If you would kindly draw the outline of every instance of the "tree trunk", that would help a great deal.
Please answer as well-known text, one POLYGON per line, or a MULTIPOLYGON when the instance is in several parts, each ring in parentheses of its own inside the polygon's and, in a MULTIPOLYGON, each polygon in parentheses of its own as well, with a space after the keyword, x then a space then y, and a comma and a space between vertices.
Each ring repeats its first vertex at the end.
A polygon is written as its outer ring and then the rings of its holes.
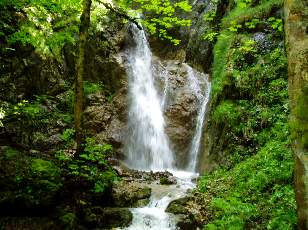
POLYGON ((88 30, 90 23, 90 16, 91 0, 83 0, 83 11, 80 20, 79 42, 78 47, 78 56, 76 64, 75 92, 74 112, 75 132, 75 136, 77 145, 76 156, 78 156, 82 150, 83 136, 82 118, 83 112, 83 80, 85 73, 85 67, 84 69, 85 61, 85 48, 88 36, 88 30))
POLYGON ((295 169, 294 173, 296 197, 297 204, 298 224, 298 229, 308 230, 308 4, 307 0, 285 0, 285 17, 286 15, 285 27, 286 41, 288 56, 289 88, 290 103, 291 109, 291 128, 292 144, 295 160, 295 169))

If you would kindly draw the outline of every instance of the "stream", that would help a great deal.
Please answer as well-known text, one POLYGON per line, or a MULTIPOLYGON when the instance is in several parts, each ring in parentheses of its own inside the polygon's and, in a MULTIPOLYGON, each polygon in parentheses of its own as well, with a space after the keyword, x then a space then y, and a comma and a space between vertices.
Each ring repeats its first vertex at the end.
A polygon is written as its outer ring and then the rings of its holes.
POLYGON ((158 91, 153 74, 152 54, 144 30, 139 30, 135 25, 131 25, 129 29, 129 33, 134 44, 127 49, 127 65, 126 69, 129 80, 129 105, 128 126, 129 134, 126 144, 126 163, 130 168, 145 171, 170 171, 178 182, 174 185, 169 185, 151 184, 152 194, 148 205, 140 208, 131 208, 133 215, 132 225, 124 229, 131 230, 144 230, 148 229, 157 230, 170 230, 177 229, 176 225, 177 219, 175 215, 165 212, 165 210, 171 201, 181 198, 186 196, 187 192, 195 187, 194 179, 198 177, 196 170, 198 156, 202 135, 203 125, 211 87, 208 76, 195 70, 188 65, 184 64, 187 71, 188 83, 187 87, 191 90, 197 99, 198 113, 196 117, 196 126, 190 148, 187 166, 183 169, 176 168, 176 157, 169 140, 168 136, 165 131, 164 107, 167 100, 169 87, 168 78, 165 71, 161 73, 161 78, 164 79, 164 88, 161 96, 158 91), (204 79, 201 83, 199 79, 204 79))

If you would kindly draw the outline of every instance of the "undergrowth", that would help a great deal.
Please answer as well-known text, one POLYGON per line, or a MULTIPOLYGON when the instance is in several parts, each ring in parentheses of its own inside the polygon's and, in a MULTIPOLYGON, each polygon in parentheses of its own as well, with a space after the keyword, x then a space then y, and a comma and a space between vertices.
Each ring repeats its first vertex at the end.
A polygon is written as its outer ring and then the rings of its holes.
POLYGON ((207 209, 210 217, 203 229, 296 229, 296 206, 293 185, 293 162, 290 144, 288 121, 289 108, 288 101, 287 62, 283 44, 282 21, 279 11, 283 4, 282 0, 263 0, 259 1, 249 0, 236 0, 233 10, 222 20, 221 27, 214 49, 214 59, 212 71, 212 101, 209 126, 213 129, 220 130, 220 146, 214 148, 215 154, 223 156, 224 161, 220 163, 220 168, 201 178, 197 188, 209 202, 207 209))

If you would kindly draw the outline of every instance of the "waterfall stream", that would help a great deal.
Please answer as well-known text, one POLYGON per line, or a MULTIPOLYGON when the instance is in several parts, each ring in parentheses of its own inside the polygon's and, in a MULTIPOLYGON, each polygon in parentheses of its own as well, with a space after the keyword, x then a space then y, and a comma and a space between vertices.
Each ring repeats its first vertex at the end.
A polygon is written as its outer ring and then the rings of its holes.
POLYGON ((189 155, 189 163, 187 169, 189 171, 195 172, 196 171, 196 167, 198 155, 200 148, 200 144, 201 140, 204 121, 207 105, 209 101, 210 94, 211 84, 208 79, 208 76, 202 73, 197 72, 190 67, 191 66, 186 65, 187 69, 190 86, 195 94, 197 98, 198 105, 199 109, 197 118, 196 127, 195 133, 192 141, 190 150, 189 155), (196 76, 197 74, 201 74, 203 79, 205 80, 205 87, 206 85, 205 95, 201 88, 197 77, 196 76))
POLYGON ((127 165, 131 168, 147 171, 169 171, 173 174, 177 181, 177 185, 163 185, 151 184, 152 192, 150 202, 146 207, 138 208, 132 208, 133 218, 132 225, 125 229, 132 230, 144 230, 148 229, 161 230, 171 230, 176 229, 176 216, 166 213, 165 210, 171 201, 185 196, 188 189, 193 189, 196 185, 191 181, 199 175, 195 171, 198 153, 199 152, 204 116, 209 98, 210 84, 206 75, 198 72, 185 64, 187 68, 188 86, 194 93, 197 99, 198 111, 195 133, 191 145, 188 165, 185 172, 175 167, 175 156, 170 146, 169 140, 165 130, 164 110, 168 94, 168 75, 165 70, 160 73, 160 78, 164 80, 164 84, 162 96, 158 93, 152 71, 152 55, 144 31, 139 29, 135 26, 131 25, 130 30, 133 42, 133 46, 129 47, 127 51, 127 72, 129 79, 129 104, 128 127, 128 138, 126 146, 127 165), (204 81, 205 87, 201 87, 199 80, 201 77, 204 81))
POLYGON ((174 157, 169 145, 168 138, 164 131, 165 127, 165 123, 160 98, 154 86, 154 80, 152 74, 151 66, 152 56, 144 31, 139 29, 133 24, 131 28, 136 46, 131 47, 128 51, 128 62, 129 90, 130 101, 128 122, 129 132, 129 136, 127 146, 127 162, 130 167, 141 170, 153 170, 157 171, 161 170, 172 169, 174 162, 174 157))

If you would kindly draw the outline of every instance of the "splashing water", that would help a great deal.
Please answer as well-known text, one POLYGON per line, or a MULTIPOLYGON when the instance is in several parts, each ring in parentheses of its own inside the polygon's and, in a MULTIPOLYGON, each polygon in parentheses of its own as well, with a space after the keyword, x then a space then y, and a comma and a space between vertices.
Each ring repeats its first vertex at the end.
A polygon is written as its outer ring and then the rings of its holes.
POLYGON ((196 167, 198 156, 198 154, 200 150, 200 145, 202 137, 202 133, 206 111, 207 105, 209 101, 210 94, 211 84, 208 79, 208 75, 198 72, 193 70, 190 66, 186 65, 188 75, 189 85, 196 97, 199 105, 199 108, 195 133, 192 141, 189 153, 189 162, 187 168, 187 170, 191 172, 195 172, 196 171, 196 167), (205 92, 204 94, 202 90, 198 78, 196 77, 198 74, 201 75, 201 79, 205 79, 205 92))

